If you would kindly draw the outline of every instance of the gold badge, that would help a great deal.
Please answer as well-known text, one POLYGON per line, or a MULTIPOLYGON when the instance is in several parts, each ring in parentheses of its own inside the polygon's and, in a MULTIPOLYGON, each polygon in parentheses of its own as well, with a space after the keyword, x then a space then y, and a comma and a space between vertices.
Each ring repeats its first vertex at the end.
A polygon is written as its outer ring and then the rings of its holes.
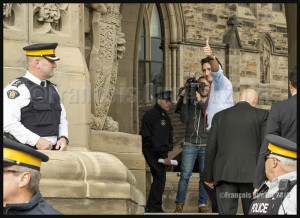
POLYGON ((20 96, 19 92, 15 90, 9 90, 7 93, 9 99, 14 99, 18 97, 19 96, 20 96))
POLYGON ((161 120, 161 125, 164 126, 166 125, 166 120, 161 120))

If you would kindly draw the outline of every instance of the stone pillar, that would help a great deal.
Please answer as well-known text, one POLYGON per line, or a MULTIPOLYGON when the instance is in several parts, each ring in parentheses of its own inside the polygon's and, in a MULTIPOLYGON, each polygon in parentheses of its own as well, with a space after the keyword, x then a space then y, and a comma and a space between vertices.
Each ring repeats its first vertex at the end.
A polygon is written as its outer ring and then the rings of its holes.
POLYGON ((239 85, 240 83, 240 75, 239 77, 240 71, 240 65, 239 67, 240 59, 240 50, 241 44, 237 28, 238 22, 235 15, 234 17, 229 18, 227 24, 232 26, 232 28, 224 37, 224 41, 227 45, 226 50, 225 62, 226 66, 226 75, 231 82, 233 87, 233 97, 234 103, 236 103, 238 99, 240 91, 239 85))
POLYGON ((176 44, 170 44, 169 46, 171 50, 171 71, 172 69, 171 78, 171 88, 173 92, 172 99, 174 101, 176 101, 177 84, 176 80, 177 76, 177 51, 179 46, 176 44))

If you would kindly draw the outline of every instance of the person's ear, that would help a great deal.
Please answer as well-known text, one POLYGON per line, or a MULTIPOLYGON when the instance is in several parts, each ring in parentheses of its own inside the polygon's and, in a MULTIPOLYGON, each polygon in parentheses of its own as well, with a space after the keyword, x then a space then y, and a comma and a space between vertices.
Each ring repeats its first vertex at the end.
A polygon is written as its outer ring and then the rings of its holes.
POLYGON ((23 172, 25 173, 21 173, 19 176, 19 186, 20 188, 26 186, 30 183, 30 180, 31 176, 29 172, 23 172))

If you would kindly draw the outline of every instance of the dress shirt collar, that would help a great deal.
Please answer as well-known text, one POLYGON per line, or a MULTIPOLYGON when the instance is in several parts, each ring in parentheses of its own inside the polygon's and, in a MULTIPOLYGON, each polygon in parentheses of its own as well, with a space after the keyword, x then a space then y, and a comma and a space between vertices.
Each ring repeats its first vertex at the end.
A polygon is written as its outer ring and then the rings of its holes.
MULTIPOLYGON (((25 77, 35 83, 39 85, 41 84, 41 80, 39 79, 33 75, 28 71, 27 70, 25 77)), ((44 80, 42 80, 46 82, 45 83, 47 82, 44 80)))
POLYGON ((297 93, 296 91, 292 96, 296 95, 297 93))

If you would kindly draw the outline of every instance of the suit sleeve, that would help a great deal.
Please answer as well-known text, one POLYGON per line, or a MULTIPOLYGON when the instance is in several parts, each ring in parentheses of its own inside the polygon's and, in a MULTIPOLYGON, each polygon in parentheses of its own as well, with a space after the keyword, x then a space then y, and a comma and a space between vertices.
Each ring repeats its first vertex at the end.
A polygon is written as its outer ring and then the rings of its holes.
POLYGON ((203 173, 203 177, 204 181, 211 182, 214 180, 213 175, 214 164, 216 155, 217 147, 218 147, 217 140, 217 130, 218 122, 217 122, 219 115, 219 113, 218 113, 213 117, 212 124, 208 138, 205 151, 205 160, 203 173))
MULTIPOLYGON (((262 138, 262 143, 261 147, 260 152, 261 153, 266 151, 268 147, 268 143, 265 137, 266 135, 271 133, 272 134, 280 135, 280 127, 279 114, 275 104, 271 108, 267 121, 265 133, 262 138)), ((254 183, 253 184, 254 188, 259 188, 263 181, 267 179, 266 177, 265 170, 265 160, 264 155, 259 155, 256 168, 255 173, 254 183)))

